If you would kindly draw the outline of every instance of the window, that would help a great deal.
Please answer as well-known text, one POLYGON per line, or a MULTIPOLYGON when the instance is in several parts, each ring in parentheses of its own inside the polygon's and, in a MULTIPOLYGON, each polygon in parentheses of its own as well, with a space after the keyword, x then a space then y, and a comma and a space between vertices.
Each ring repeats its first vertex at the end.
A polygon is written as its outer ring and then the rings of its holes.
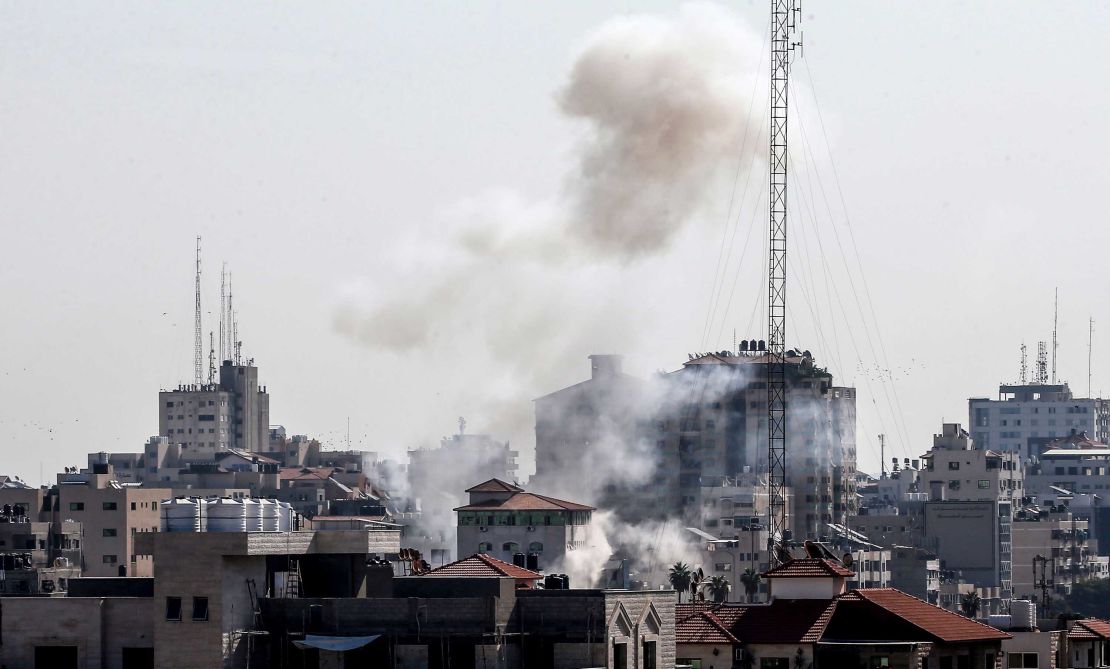
POLYGON ((960 480, 948 480, 948 488, 952 490, 960 490, 960 480))
POLYGON ((102 537, 117 537, 117 530, 114 528, 104 528, 102 531, 102 537))
POLYGON ((872 656, 870 660, 870 669, 878 669, 888 667, 890 667, 890 660, 889 656, 872 656))
POLYGON ((509 552, 516 553, 520 551, 520 547, 518 543, 514 542, 505 542, 502 547, 502 550, 509 552))
POLYGON ((990 480, 980 479, 978 482, 978 489, 990 489, 990 480))
POLYGON ((643 641, 642 645, 643 655, 643 669, 657 669, 657 643, 654 641, 643 641))
POLYGON ((492 552, 493 548, 492 543, 488 542, 483 542, 479 544, 478 551, 480 553, 487 553, 492 552))
POLYGON ((765 657, 760 659, 760 669, 790 669, 790 663, 788 658, 765 657))
POLYGON ((166 605, 165 618, 169 621, 181 621, 181 614, 182 602, 180 597, 166 597, 166 605))
POLYGON ((104 555, 102 558, 102 562, 105 564, 115 564, 119 561, 116 555, 104 555))
POLYGON ((108 511, 112 511, 117 510, 117 502, 102 502, 102 509, 108 511))
POLYGON ((193 597, 192 621, 208 621, 208 597, 193 597))
POLYGON ((1039 656, 1035 653, 1007 653, 1007 665, 1008 669, 1039 669, 1039 656))
POLYGON ((158 506, 158 502, 156 501, 152 501, 151 504, 151 509, 153 510, 157 510, 158 506))
POLYGON ((69 505, 69 511, 84 511, 84 502, 71 502, 69 505))
POLYGON ((529 545, 529 552, 534 553, 543 553, 543 544, 540 542, 531 542, 529 545))
POLYGON ((130 509, 133 511, 137 510, 136 509, 136 502, 131 502, 130 505, 130 509))
POLYGON ((948 468, 951 470, 959 470, 960 466, 958 461, 952 461, 948 463, 948 468))

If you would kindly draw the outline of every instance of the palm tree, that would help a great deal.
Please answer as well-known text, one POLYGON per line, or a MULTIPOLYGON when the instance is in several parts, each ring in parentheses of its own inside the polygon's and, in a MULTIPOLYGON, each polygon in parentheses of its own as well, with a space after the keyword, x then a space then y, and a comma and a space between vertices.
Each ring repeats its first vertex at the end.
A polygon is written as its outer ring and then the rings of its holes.
POLYGON ((725 576, 711 576, 703 585, 708 592, 713 602, 718 603, 723 603, 727 601, 732 586, 725 576))
POLYGON ((977 592, 973 591, 962 596, 960 600, 960 607, 963 613, 967 617, 972 618, 976 617, 981 605, 981 599, 977 592))
POLYGON ((682 599, 682 594, 688 590, 693 576, 689 566, 683 562, 677 562, 670 568, 669 575, 669 581, 673 588, 678 594, 678 599, 680 603, 682 599))
POLYGON ((752 603, 755 595, 758 591, 761 581, 761 575, 755 570, 751 568, 747 568, 741 576, 740 581, 744 588, 749 603, 752 603))
POLYGON ((699 567, 691 573, 691 580, 689 588, 691 599, 691 601, 695 601, 699 600, 704 601, 704 594, 701 590, 705 581, 705 577, 703 568, 699 567))

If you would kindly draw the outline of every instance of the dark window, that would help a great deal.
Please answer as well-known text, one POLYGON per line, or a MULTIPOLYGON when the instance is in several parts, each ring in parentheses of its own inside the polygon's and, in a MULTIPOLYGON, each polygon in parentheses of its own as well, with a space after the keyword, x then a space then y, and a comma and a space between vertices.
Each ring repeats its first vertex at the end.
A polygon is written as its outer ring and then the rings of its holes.
POLYGON ((117 537, 117 530, 114 528, 104 528, 102 531, 102 537, 117 537))
POLYGON ((166 597, 166 620, 173 621, 181 621, 181 612, 182 602, 180 597, 166 597))
POLYGON ((116 564, 118 560, 117 555, 104 555, 102 558, 102 562, 106 564, 116 564))
POLYGON ((102 509, 108 511, 112 511, 117 510, 117 502, 102 502, 102 509))
POLYGON ((658 644, 654 641, 644 641, 642 645, 643 653, 643 669, 657 669, 657 656, 656 649, 658 644))
POLYGON ((166 407, 168 408, 172 408, 174 406, 174 402, 170 401, 166 403, 166 407))
POLYGON ((131 502, 130 505, 130 509, 133 511, 137 510, 136 509, 136 502, 131 502))
POLYGON ((193 597, 192 621, 208 621, 208 597, 193 597))
POLYGON ((628 669, 627 650, 627 643, 620 643, 614 642, 613 648, 614 668, 617 669, 628 669))
POLYGON ((80 502, 71 502, 69 505, 69 511, 84 511, 84 503, 80 502))
POLYGON ((199 414, 198 417, 198 421, 205 422, 211 422, 215 421, 215 415, 209 414, 199 414))
POLYGON ((39 669, 45 668, 54 669, 76 669, 79 665, 78 646, 34 646, 34 668, 39 669))

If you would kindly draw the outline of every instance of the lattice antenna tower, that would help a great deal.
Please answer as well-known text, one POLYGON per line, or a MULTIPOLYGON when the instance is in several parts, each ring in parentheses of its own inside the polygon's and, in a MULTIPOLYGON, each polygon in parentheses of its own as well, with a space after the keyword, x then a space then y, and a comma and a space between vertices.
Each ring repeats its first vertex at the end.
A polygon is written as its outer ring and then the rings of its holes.
POLYGON ((1041 340, 1038 344, 1038 349, 1034 375, 1034 383, 1043 385, 1048 383, 1047 343, 1041 340))
POLYGON ((1020 350, 1021 350, 1020 379, 1022 385, 1027 384, 1027 347, 1023 340, 1020 350))
POLYGON ((196 257, 194 339, 194 384, 198 386, 203 385, 203 357, 201 286, 201 238, 198 234, 196 241, 196 257))
POLYGON ((1057 384, 1057 352, 1058 344, 1057 337, 1058 315, 1058 287, 1055 291, 1054 308, 1054 319, 1052 335, 1052 359, 1051 378, 1052 384, 1057 384))
MULTIPOLYGON (((771 0, 771 32, 769 190, 769 249, 767 359, 766 367, 768 398, 768 462, 769 532, 772 542, 782 538, 786 529, 786 359, 787 176, 788 100, 789 74, 792 54, 796 45, 793 41, 798 11, 796 0, 771 0)), ((770 550, 771 559, 775 561, 775 551, 770 550)))
POLYGON ((211 385, 215 383, 216 370, 214 333, 210 330, 210 338, 208 361, 208 379, 207 383, 211 385))
POLYGON ((222 264, 221 273, 220 298, 219 337, 219 360, 220 364, 227 359, 226 343, 225 324, 227 308, 227 273, 226 262, 222 264))
POLYGON ((226 360, 233 360, 235 352, 235 321, 234 314, 233 293, 232 274, 229 272, 227 276, 227 285, 228 291, 227 296, 225 332, 226 340, 225 350, 226 360))

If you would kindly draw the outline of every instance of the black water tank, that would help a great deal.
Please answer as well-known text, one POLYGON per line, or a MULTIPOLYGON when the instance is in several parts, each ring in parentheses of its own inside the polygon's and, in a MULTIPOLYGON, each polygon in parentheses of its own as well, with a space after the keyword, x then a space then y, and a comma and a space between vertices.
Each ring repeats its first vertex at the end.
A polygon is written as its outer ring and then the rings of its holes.
POLYGON ((526 557, 524 553, 518 552, 513 554, 513 564, 518 567, 524 568, 526 564, 526 557))
POLYGON ((561 581, 562 589, 566 590, 570 590, 570 585, 569 576, 565 574, 561 574, 557 576, 561 581))
POLYGON ((558 590, 562 589, 562 581, 557 575, 549 574, 544 578, 544 586, 546 590, 558 590))
POLYGON ((519 566, 526 566, 526 568, 535 571, 539 571, 539 555, 536 553, 528 553, 526 559, 526 564, 527 565, 523 564, 519 566))

